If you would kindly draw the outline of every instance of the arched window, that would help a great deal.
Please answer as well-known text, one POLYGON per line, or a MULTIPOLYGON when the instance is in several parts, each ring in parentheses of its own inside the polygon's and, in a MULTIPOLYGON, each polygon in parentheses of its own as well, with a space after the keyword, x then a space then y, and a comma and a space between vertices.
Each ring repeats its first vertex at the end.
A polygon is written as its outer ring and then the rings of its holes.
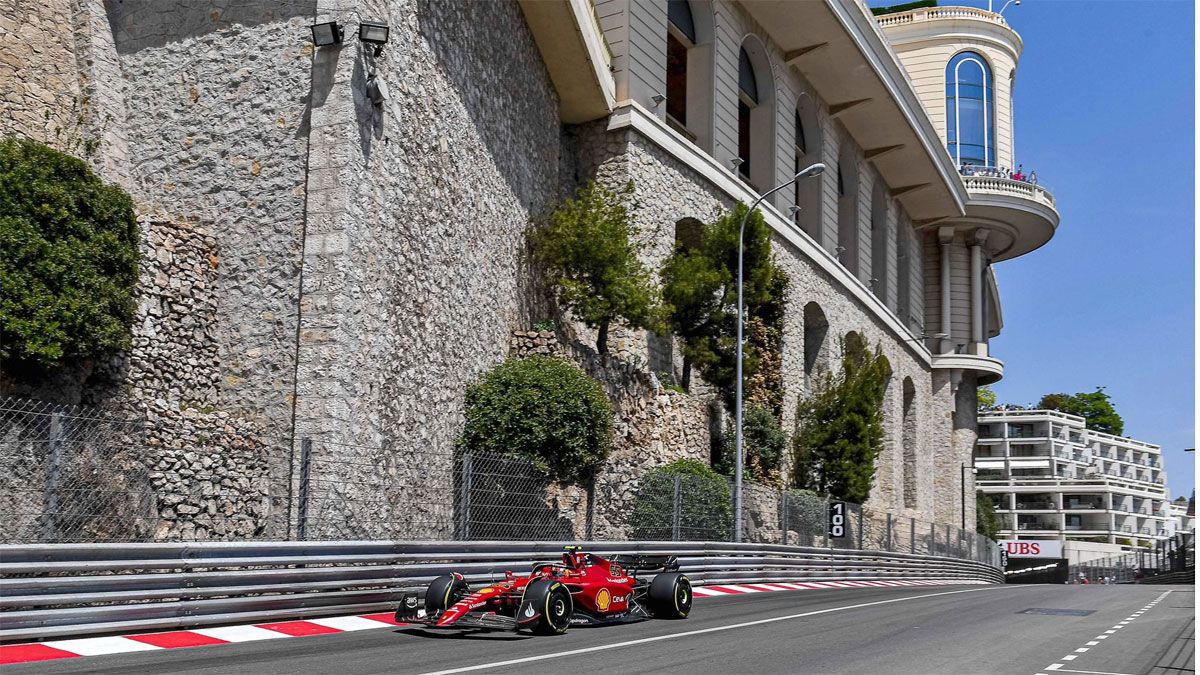
POLYGON ((712 78, 712 10, 708 0, 667 0, 666 71, 666 123, 707 151, 711 151, 711 125, 713 93, 712 78))
POLYGON ((837 171, 838 175, 838 238, 837 257, 850 272, 857 276, 858 272, 858 176, 857 163, 852 153, 844 147, 839 156, 837 171))
POLYGON ((765 47, 755 38, 749 37, 744 41, 739 54, 737 156, 741 160, 738 170, 742 177, 757 190, 766 189, 773 181, 774 167, 773 163, 775 138, 774 129, 774 87, 768 58, 765 47))
POLYGON ((916 508, 918 500, 916 474, 917 469, 915 395, 915 388, 911 378, 907 377, 903 380, 902 391, 902 478, 903 500, 905 508, 916 508))
POLYGON ((828 322, 820 306, 815 302, 810 302, 805 305, 803 312, 804 332, 804 370, 806 377, 810 377, 815 373, 821 359, 823 349, 829 326, 828 322))
POLYGON ((887 300, 888 278, 887 233, 887 204, 882 178, 876 174, 873 188, 871 208, 871 272, 870 287, 873 293, 886 304, 887 300))
POLYGON ((686 130, 687 120, 687 101, 688 51, 696 42, 696 30, 688 0, 668 0, 667 69, 666 85, 667 89, 666 101, 668 120, 678 129, 686 130))
POLYGON ((995 120, 993 82, 991 70, 984 58, 976 52, 961 52, 951 59, 946 70, 946 98, 948 150, 958 166, 967 163, 976 165, 989 166, 996 164, 995 120))
MULTIPOLYGON (((811 164, 821 161, 821 136, 814 105, 808 96, 802 96, 794 113, 795 144, 794 165, 793 173, 797 173, 811 164)), ((821 242, 821 179, 806 179, 793 183, 795 205, 801 209, 795 213, 795 223, 819 243, 821 242)))

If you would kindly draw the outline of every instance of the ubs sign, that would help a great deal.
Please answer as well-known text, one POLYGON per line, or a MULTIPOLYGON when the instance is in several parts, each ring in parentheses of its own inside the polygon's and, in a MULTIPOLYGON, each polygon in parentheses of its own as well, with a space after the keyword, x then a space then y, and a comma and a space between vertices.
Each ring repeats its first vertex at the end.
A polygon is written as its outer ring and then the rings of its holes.
POLYGON ((1063 557, 1062 542, 1057 540, 1012 540, 999 542, 1003 552, 1007 553, 1009 558, 1041 558, 1058 559, 1063 557))

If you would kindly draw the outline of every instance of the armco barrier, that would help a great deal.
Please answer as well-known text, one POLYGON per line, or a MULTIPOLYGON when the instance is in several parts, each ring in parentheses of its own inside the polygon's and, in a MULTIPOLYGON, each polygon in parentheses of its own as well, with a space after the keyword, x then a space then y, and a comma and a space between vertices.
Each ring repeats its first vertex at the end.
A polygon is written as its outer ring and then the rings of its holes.
MULTIPOLYGON (((162 629, 389 610, 402 590, 420 587, 437 576, 455 569, 476 583, 503 576, 506 569, 525 573, 535 561, 558 558, 567 542, 482 542, 330 541, 322 542, 280 542, 17 545, 0 546, 0 642, 67 636, 162 629)), ((943 557, 837 549, 714 542, 583 542, 585 549, 600 553, 671 553, 679 556, 682 569, 697 583, 903 579, 955 579, 1003 583, 999 570, 984 563, 943 557)))

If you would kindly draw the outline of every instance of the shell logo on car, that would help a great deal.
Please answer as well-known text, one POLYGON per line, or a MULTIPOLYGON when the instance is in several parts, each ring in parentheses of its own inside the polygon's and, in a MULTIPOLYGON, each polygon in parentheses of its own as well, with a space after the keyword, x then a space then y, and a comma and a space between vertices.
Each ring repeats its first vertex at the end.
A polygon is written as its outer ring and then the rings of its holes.
POLYGON ((611 602, 611 592, 606 588, 601 588, 596 595, 596 602, 597 608, 601 611, 607 611, 611 602))

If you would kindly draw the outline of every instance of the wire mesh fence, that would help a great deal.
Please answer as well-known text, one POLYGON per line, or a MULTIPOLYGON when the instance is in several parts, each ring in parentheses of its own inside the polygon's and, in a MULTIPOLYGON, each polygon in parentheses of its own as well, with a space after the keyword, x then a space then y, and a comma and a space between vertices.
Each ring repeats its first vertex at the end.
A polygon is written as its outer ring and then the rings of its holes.
MULTIPOLYGON (((186 433, 186 441, 163 442, 164 434, 144 421, 9 399, 0 403, 0 539, 9 543, 241 539, 374 540, 378 539, 732 541, 735 536, 732 481, 709 475, 671 475, 660 472, 612 471, 574 483, 557 482, 520 457, 461 451, 415 452, 386 446, 354 445, 320 437, 293 439, 263 438, 230 430, 217 433, 186 433), (270 453, 290 453, 291 481, 270 481, 265 468, 270 453), (269 527, 278 520, 287 527, 269 527)), ((997 564, 996 544, 971 532, 845 503, 845 528, 835 536, 829 529, 830 500, 817 495, 749 482, 743 485, 742 540, 748 542, 943 555, 997 564)))
POLYGON ((1171 539, 1158 541, 1151 547, 1115 555, 1101 557, 1068 565, 1068 582, 1073 583, 1127 583, 1143 579, 1152 580, 1157 576, 1190 571, 1194 574, 1195 566, 1195 551, 1194 534, 1178 534, 1171 539))

